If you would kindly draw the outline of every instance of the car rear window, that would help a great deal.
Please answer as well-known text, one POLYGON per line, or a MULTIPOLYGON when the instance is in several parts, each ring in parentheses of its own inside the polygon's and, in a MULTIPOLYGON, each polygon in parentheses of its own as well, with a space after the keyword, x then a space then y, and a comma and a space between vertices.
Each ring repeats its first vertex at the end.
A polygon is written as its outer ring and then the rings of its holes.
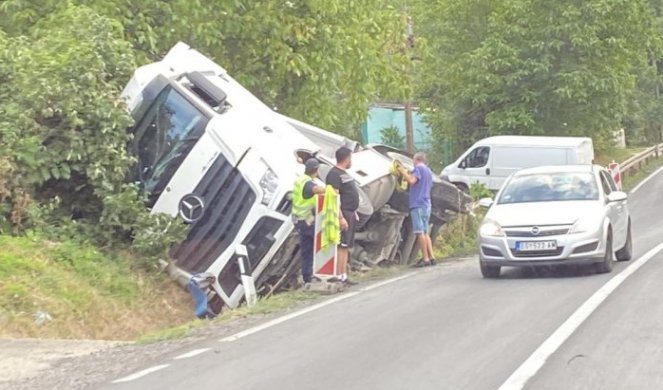
POLYGON ((565 201, 597 200, 600 196, 595 177, 590 173, 556 173, 554 174, 536 174, 517 176, 513 177, 507 184, 500 196, 497 204, 529 203, 534 202, 565 201))

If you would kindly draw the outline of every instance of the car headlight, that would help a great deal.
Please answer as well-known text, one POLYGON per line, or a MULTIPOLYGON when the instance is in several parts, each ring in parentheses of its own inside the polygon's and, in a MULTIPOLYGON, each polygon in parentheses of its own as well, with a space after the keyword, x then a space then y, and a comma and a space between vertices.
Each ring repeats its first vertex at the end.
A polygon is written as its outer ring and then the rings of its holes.
POLYGON ((278 177, 271 169, 268 169, 262 177, 259 184, 263 192, 262 205, 269 205, 276 193, 279 184, 278 177))
POLYGON ((577 234, 595 231, 598 229, 599 225, 594 221, 590 219, 587 218, 583 219, 578 219, 570 229, 568 234, 577 234))
POLYGON ((495 222, 491 221, 485 221, 481 226, 479 231, 481 236, 498 237, 503 237, 505 236, 504 232, 499 224, 495 222))

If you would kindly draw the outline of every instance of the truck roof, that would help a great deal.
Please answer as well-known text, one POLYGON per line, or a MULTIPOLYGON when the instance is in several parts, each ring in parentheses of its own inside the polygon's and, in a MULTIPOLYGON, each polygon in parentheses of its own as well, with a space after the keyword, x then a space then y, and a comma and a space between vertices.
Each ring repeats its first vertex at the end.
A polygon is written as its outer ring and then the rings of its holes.
POLYGON ((539 136, 494 136, 477 141, 476 145, 488 145, 511 146, 543 146, 566 147, 575 147, 588 142, 591 143, 591 138, 587 137, 561 137, 539 136))

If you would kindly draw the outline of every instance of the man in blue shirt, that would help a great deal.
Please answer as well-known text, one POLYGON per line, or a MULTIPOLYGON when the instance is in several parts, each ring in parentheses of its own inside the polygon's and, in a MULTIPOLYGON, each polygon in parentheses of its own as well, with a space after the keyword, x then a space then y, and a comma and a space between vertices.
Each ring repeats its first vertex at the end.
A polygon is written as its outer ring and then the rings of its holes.
POLYGON ((417 240, 422 252, 422 260, 416 265, 420 267, 434 265, 432 242, 429 233, 429 224, 431 212, 431 193, 433 181, 432 172, 426 164, 426 158, 424 153, 419 152, 414 155, 413 159, 415 166, 412 172, 408 172, 404 167, 400 166, 399 170, 409 184, 409 200, 410 216, 412 221, 413 231, 417 236, 417 240))

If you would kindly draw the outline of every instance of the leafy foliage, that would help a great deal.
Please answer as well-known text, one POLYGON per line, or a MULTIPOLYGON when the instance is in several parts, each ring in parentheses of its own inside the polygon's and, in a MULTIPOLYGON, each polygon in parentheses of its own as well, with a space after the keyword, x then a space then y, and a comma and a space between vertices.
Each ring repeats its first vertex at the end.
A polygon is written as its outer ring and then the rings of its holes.
POLYGON ((134 189, 124 183, 127 171, 133 161, 126 148, 131 136, 126 130, 132 122, 119 95, 121 88, 136 66, 130 46, 123 38, 121 24, 97 14, 88 7, 65 7, 32 25, 29 35, 13 37, 0 36, 0 51, 2 66, 0 73, 4 86, 0 100, 0 155, 5 156, 0 164, 0 201, 2 214, 17 231, 39 221, 48 225, 71 225, 72 218, 86 222, 70 232, 85 233, 104 246, 130 238, 133 230, 142 225, 153 223, 157 217, 151 218, 134 189))
MULTIPOLYGON (((629 104, 636 96, 638 83, 653 74, 650 59, 659 55, 660 32, 655 30, 652 10, 644 0, 593 0, 584 2, 531 0, 472 0, 464 2, 440 0, 432 2, 421 2, 418 7, 421 33, 427 38, 430 48, 429 56, 420 68, 419 96, 427 107, 438 109, 428 115, 429 122, 445 136, 459 141, 459 146, 464 147, 479 138, 497 134, 576 135, 592 136, 599 148, 608 146, 612 131, 619 128, 630 112, 629 104)), ((639 111, 653 112, 650 107, 639 111)))
POLYGON ((392 147, 401 149, 405 149, 406 145, 406 141, 404 136, 402 136, 398 128, 394 127, 395 126, 391 126, 385 128, 380 131, 381 135, 381 142, 386 145, 392 146, 392 147))
POLYGON ((494 193, 487 187, 483 184, 478 182, 471 185, 469 191, 470 196, 471 196, 475 202, 484 198, 490 198, 494 197, 494 193))
POLYGON ((38 2, 7 0, 0 9, 11 16, 3 20, 14 20, 20 23, 0 22, 3 29, 13 34, 24 33, 37 21, 56 10, 83 3, 98 13, 118 22, 124 27, 125 39, 134 46, 140 63, 159 59, 178 41, 183 41, 215 59, 250 90, 268 104, 289 115, 326 128, 333 128, 352 136, 352 127, 366 119, 368 104, 377 96, 401 98, 408 92, 408 86, 401 82, 400 75, 407 64, 404 49, 405 20, 396 10, 379 0, 352 2, 333 0, 256 1, 248 0, 118 0, 114 1, 96 0, 45 0, 38 2))

